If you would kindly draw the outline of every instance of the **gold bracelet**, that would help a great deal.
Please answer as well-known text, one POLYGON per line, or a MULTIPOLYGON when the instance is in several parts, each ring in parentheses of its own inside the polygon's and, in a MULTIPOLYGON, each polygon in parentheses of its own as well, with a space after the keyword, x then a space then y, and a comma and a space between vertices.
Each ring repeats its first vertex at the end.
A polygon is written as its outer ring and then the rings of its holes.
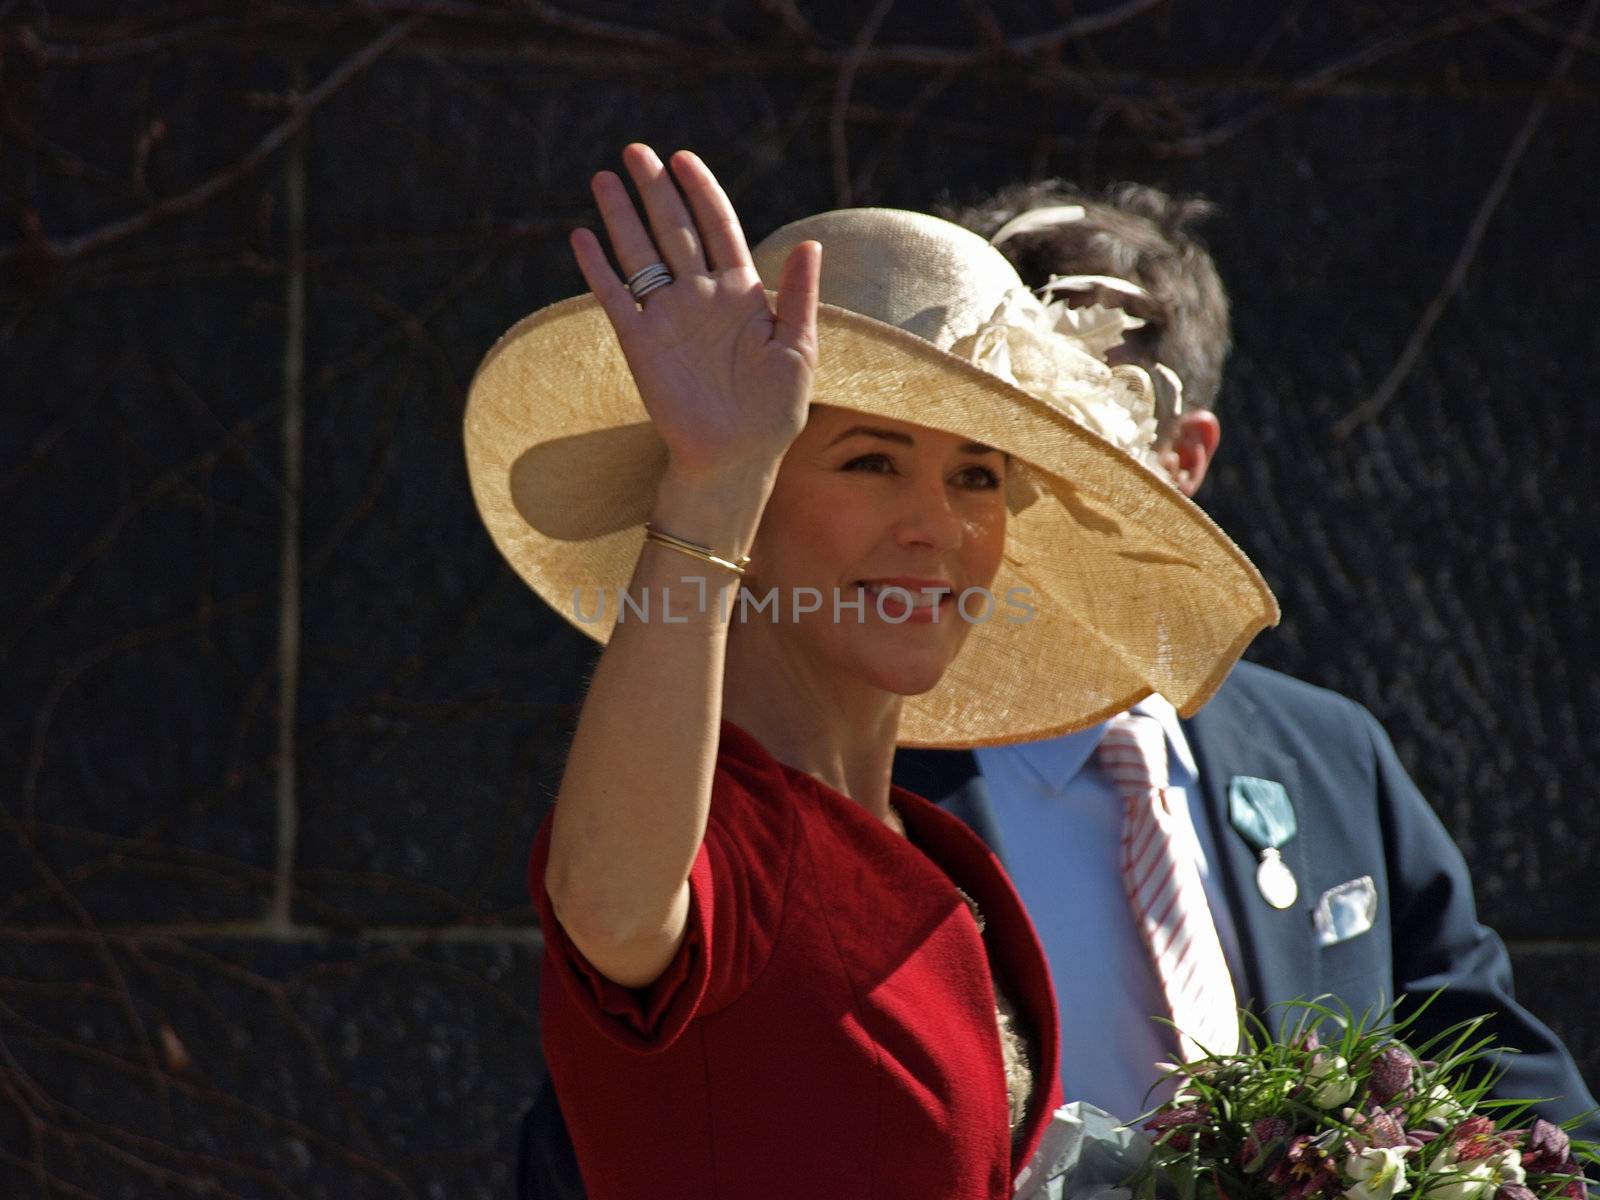
POLYGON ((747 554, 735 561, 718 555, 708 548, 676 537, 654 528, 648 522, 645 526, 645 540, 656 543, 702 561, 727 569, 742 577, 751 560, 747 554))

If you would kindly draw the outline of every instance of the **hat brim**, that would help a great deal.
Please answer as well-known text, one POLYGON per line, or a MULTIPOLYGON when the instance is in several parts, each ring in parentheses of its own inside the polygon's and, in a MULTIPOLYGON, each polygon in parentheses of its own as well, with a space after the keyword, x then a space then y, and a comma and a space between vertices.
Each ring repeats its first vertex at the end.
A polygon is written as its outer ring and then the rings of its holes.
MULTIPOLYGON (((993 745, 1069 732, 1101 721, 1156 691, 1188 716, 1208 700, 1256 632, 1278 620, 1278 607, 1264 580, 1236 545, 1170 483, 1041 400, 901 329, 827 304, 819 310, 819 364, 813 389, 814 401, 949 432, 993 446, 1025 465, 1038 496, 1009 516, 1003 562, 990 591, 998 599, 1022 595, 1026 606, 998 604, 988 620, 974 621, 963 649, 934 690, 907 698, 900 725, 900 744, 926 747, 993 745)), ((550 305, 513 326, 488 352, 470 386, 465 421, 466 454, 475 503, 496 545, 523 580, 585 635, 606 642, 616 619, 615 605, 592 621, 595 595, 615 596, 632 575, 665 457, 608 320, 591 296, 550 305)))

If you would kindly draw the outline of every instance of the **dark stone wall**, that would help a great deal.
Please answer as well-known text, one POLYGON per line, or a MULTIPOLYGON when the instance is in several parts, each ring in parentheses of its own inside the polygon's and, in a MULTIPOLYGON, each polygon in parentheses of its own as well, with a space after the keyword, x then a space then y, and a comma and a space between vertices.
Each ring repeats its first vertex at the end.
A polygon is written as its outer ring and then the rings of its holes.
POLYGON ((1220 402, 1227 436, 1204 502, 1264 569, 1286 613, 1250 656, 1355 696, 1376 711, 1473 866, 1483 915, 1511 942, 1523 992, 1600 1081, 1600 1034, 1588 985, 1600 968, 1600 805, 1592 779, 1600 748, 1594 405, 1600 92, 1593 26, 1562 50, 1592 5, 1137 3, 1121 5, 785 3, 773 0, 537 6, 393 1, 379 5, 0 5, 0 952, 0 1195, 508 1196, 516 1119, 540 1077, 533 1001, 538 942, 523 881, 526 848, 549 796, 591 648, 517 584, 477 525, 458 435, 465 387, 480 354, 518 316, 581 288, 563 234, 591 217, 584 180, 631 138, 698 149, 723 176, 752 233, 842 202, 928 207, 1043 172, 1095 183, 1131 178, 1207 193, 1222 208, 1209 235, 1235 299, 1237 345, 1220 402), (1366 413, 1483 214, 1481 241, 1408 374, 1382 411, 1366 413), (297 95, 317 102, 294 137, 251 150, 294 117, 297 95))

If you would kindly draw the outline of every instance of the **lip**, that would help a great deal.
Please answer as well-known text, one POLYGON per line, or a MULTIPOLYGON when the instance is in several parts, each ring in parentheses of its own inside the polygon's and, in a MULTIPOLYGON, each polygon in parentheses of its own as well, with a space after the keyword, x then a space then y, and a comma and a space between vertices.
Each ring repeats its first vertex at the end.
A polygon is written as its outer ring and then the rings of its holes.
POLYGON ((940 608, 947 608, 954 603, 955 589, 947 580, 924 577, 886 577, 856 581, 858 585, 870 595, 876 596, 890 588, 901 588, 912 597, 909 612, 904 611, 902 597, 891 596, 884 609, 892 616, 899 616, 899 620, 889 620, 890 624, 929 624, 938 621, 940 608), (924 589, 943 593, 930 603, 924 589), (897 601, 903 607, 892 607, 897 601))

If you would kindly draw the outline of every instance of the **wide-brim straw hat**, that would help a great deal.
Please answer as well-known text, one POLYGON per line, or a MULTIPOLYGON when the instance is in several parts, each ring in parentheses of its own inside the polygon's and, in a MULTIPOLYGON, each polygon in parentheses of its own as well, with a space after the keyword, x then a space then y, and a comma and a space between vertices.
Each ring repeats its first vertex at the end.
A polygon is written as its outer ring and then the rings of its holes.
MULTIPOLYGON (((900 744, 918 746, 998 745, 1087 727, 1158 691, 1186 716, 1218 688, 1244 648, 1261 628, 1277 622, 1278 606, 1258 571, 1226 535, 1164 477, 1090 430, 1069 413, 1109 400, 1117 406, 1148 396, 1148 380, 1134 367, 1110 368, 1064 342, 1052 342, 1061 372, 1072 375, 1052 400, 1031 394, 967 358, 981 359, 1012 378, 1040 377, 1007 369, 1006 327, 995 319, 1024 296, 1023 284, 998 250, 963 228, 924 214, 882 209, 840 210, 788 224, 753 249, 757 270, 772 288, 790 248, 811 238, 822 244, 819 355, 812 400, 948 432, 1006 451, 1009 464, 1007 537, 1001 567, 990 591, 997 599, 1023 588, 1032 617, 998 607, 990 620, 972 623, 965 645, 936 687, 906 700, 900 724, 900 744)), ((614 597, 631 578, 666 458, 607 319, 591 296, 568 299, 533 313, 504 334, 483 359, 470 388, 464 427, 471 486, 483 521, 511 566, 554 609, 582 632, 604 643, 616 619, 616 602, 596 621, 595 596, 614 597)), ((1037 335, 1012 338, 1010 360, 1037 357, 1037 335)))

